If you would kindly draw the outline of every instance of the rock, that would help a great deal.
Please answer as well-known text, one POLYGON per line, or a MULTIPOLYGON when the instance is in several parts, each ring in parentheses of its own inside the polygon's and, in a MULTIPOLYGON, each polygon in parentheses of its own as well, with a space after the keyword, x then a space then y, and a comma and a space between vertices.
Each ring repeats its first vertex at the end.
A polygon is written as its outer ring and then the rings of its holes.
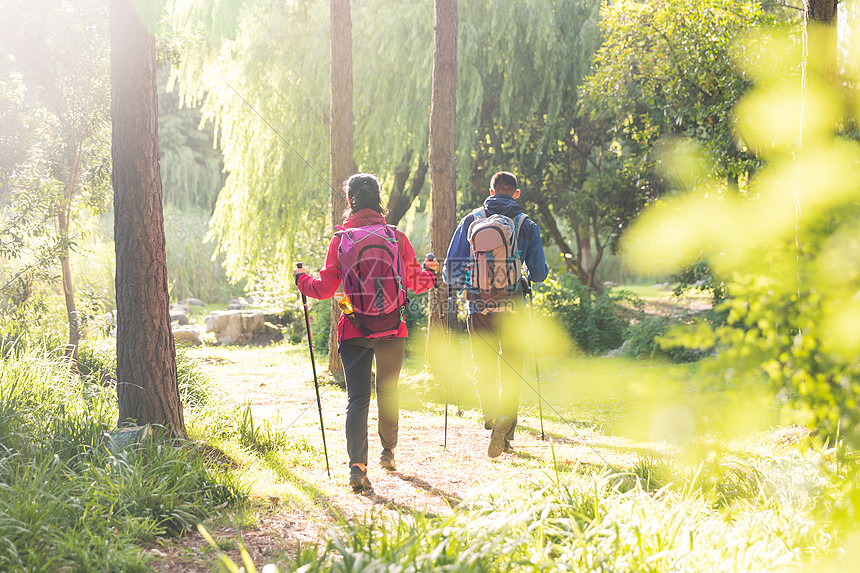
POLYGON ((244 310, 248 308, 248 301, 242 297, 237 298, 231 298, 228 304, 228 310, 244 310))
POLYGON ((178 303, 186 307, 197 306, 205 306, 205 303, 201 300, 197 298, 187 298, 180 301, 178 303))
POLYGON ((625 340, 621 347, 609 351, 604 355, 607 357, 627 356, 630 350, 630 340, 625 340))
POLYGON ((118 429, 103 434, 103 438, 110 452, 115 454, 129 445, 133 443, 140 442, 152 436, 152 428, 149 424, 142 426, 135 426, 118 429))
POLYGON ((198 345, 202 343, 201 338, 201 329, 196 326, 190 325, 183 325, 173 328, 174 342, 177 345, 183 344, 188 345, 198 345))
POLYGON ((218 344, 223 345, 266 344, 282 339, 283 335, 281 329, 267 322, 265 312, 258 310, 236 310, 214 311, 204 319, 207 327, 207 331, 214 333, 218 344))
POLYGON ((181 326, 189 325, 189 316, 184 310, 178 309, 170 309, 170 317, 171 323, 176 322, 181 326))

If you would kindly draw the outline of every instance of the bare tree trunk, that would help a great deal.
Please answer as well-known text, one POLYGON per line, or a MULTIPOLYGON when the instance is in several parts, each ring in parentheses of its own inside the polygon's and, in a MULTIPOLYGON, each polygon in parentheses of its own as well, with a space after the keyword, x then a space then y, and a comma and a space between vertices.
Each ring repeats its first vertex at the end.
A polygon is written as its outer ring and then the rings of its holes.
POLYGON ((807 18, 826 25, 834 25, 835 22, 838 0, 805 0, 805 9, 807 18))
POLYGON ((67 207, 62 207, 58 217, 59 231, 64 243, 60 258, 63 292, 67 313, 69 333, 66 355, 70 360, 73 369, 77 370, 78 351, 80 340, 80 325, 76 308, 69 259, 69 247, 68 243, 69 231, 69 212, 67 207))
POLYGON ((541 227, 547 229, 553 241, 559 248, 563 257, 568 273, 577 274, 577 265, 576 258, 557 225, 554 216, 545 200, 533 199, 538 208, 538 214, 540 215, 542 224, 541 227))
POLYGON ((158 156, 157 109, 155 41, 139 19, 134 0, 110 0, 111 22, 112 148, 115 221, 117 324, 117 393, 119 409, 119 424, 154 424, 164 426, 176 437, 185 438, 184 416, 178 388, 174 341, 170 325, 161 180, 158 156))
POLYGON ((805 13, 808 21, 809 55, 812 62, 811 71, 819 74, 825 82, 833 88, 841 88, 841 82, 838 77, 838 55, 836 21, 837 7, 837 0, 805 0, 805 13))
MULTIPOLYGON (((330 0, 330 48, 331 52, 330 71, 331 96, 330 109, 330 179, 332 191, 332 224, 339 224, 347 205, 345 197, 341 189, 342 183, 356 171, 353 153, 353 78, 351 13, 349 0, 330 0)), ((331 322, 329 336, 328 370, 335 375, 342 375, 343 368, 337 349, 336 333, 340 312, 335 299, 331 301, 331 322)))
MULTIPOLYGON (((431 186, 431 250, 441 259, 446 252, 456 226, 456 180, 455 161, 458 12, 456 0, 435 0, 434 47, 429 139, 429 170, 431 186)), ((443 289, 434 289, 429 294, 429 333, 431 337, 443 333, 447 322, 448 305, 443 303, 447 297, 443 289)))
POLYGON ((421 191, 424 185, 429 164, 419 156, 418 165, 413 174, 411 170, 411 154, 408 155, 397 169, 396 168, 394 186, 389 198, 387 220, 391 225, 397 225, 409 209, 421 191), (406 187, 410 174, 412 175, 412 182, 407 191, 406 187))

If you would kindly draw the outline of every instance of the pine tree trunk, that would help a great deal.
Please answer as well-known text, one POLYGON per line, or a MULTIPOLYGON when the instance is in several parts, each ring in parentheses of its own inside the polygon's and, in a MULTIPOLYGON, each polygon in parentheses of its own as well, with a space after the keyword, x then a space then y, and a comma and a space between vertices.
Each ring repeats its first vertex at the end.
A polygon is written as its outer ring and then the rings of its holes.
POLYGON ((112 149, 115 222, 117 322, 117 390, 120 426, 131 424, 152 424, 164 426, 176 437, 186 438, 183 411, 178 389, 174 342, 170 325, 161 183, 158 155, 155 42, 138 17, 133 0, 110 0, 111 21, 112 149))
MULTIPOLYGON (((330 0, 330 46, 331 52, 330 75, 331 92, 330 113, 330 179, 332 190, 332 222, 336 225, 342 221, 342 215, 347 205, 341 186, 346 179, 356 171, 353 153, 353 78, 351 13, 349 0, 330 0)), ((329 341, 328 369, 332 374, 339 375, 343 373, 343 367, 337 352, 336 332, 340 311, 334 299, 332 302, 329 341)))
MULTIPOLYGON (((457 0, 435 0, 434 46, 429 138, 429 171, 431 187, 431 251, 435 253, 441 264, 456 226, 456 181, 455 170, 456 126, 457 48, 458 23, 457 0)), ((447 322, 446 288, 431 289, 429 297, 429 333, 432 338, 444 332, 447 322)))

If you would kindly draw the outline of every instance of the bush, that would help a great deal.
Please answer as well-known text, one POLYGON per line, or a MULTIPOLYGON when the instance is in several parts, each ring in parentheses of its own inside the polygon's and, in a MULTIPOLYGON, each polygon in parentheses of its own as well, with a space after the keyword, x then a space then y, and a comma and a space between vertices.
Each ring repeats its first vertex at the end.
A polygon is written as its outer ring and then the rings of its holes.
POLYGON ((428 304, 429 296, 427 292, 419 294, 409 292, 409 302, 406 308, 405 317, 406 325, 410 332, 415 329, 426 328, 428 320, 428 304))
MULTIPOLYGON (((110 385, 112 381, 116 379, 116 348, 111 344, 85 342, 79 346, 78 370, 88 394, 93 389, 110 385)), ((184 350, 180 349, 176 354, 176 359, 178 386, 182 403, 186 408, 198 408, 208 403, 210 383, 208 376, 195 361, 187 356, 184 350)))
POLYGON ((675 362, 691 362, 701 359, 705 354, 704 350, 687 348, 682 342, 674 337, 669 338, 665 336, 678 324, 667 317, 645 317, 631 324, 625 331, 625 350, 624 355, 635 358, 663 358, 675 362))
POLYGON ((535 306, 543 312, 558 319, 582 351, 598 354, 620 347, 623 343, 627 322, 623 316, 626 311, 619 303, 623 300, 630 300, 633 295, 620 291, 597 293, 581 285, 573 274, 565 274, 558 279, 535 285, 535 306))
MULTIPOLYGON (((313 301, 310 300, 308 305, 315 357, 318 361, 329 352, 329 338, 331 315, 331 300, 313 301)), ((300 321, 304 322, 304 317, 302 316, 300 321)))
POLYGON ((633 323, 626 329, 625 334, 626 344, 625 351, 625 355, 637 358, 655 358, 662 355, 662 351, 656 339, 665 334, 671 325, 669 320, 663 317, 643 317, 642 319, 633 323))

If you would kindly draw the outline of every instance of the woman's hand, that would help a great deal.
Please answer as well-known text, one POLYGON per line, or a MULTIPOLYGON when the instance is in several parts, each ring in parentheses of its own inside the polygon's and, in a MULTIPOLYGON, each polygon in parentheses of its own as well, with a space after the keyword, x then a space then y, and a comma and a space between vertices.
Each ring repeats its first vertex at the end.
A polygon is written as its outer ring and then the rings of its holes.
POLYGON ((299 277, 299 276, 303 274, 307 274, 307 271, 303 266, 293 269, 294 282, 298 285, 299 277))
POLYGON ((425 259, 423 264, 423 268, 432 272, 438 275, 439 268, 439 264, 434 255, 432 254, 428 254, 425 259))

